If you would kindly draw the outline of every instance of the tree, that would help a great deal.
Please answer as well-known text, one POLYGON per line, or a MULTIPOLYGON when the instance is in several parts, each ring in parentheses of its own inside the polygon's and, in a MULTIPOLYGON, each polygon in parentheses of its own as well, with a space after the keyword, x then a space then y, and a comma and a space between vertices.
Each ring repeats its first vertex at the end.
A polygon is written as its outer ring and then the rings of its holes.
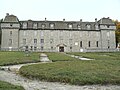
POLYGON ((115 30, 116 36, 116 44, 118 45, 119 42, 120 44, 120 23, 117 19, 115 22, 114 20, 116 27, 116 32, 115 30))

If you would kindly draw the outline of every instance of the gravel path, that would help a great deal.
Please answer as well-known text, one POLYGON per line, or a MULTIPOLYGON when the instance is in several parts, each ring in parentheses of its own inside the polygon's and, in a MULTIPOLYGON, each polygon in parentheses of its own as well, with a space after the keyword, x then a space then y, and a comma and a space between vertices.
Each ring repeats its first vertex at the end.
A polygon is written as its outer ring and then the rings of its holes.
MULTIPOLYGON (((0 73, 0 80, 5 81, 11 83, 15 85, 19 85, 24 87, 25 89, 26 90, 120 90, 120 86, 114 85, 101 86, 99 85, 79 86, 71 85, 60 83, 44 82, 43 82, 36 80, 32 80, 26 79, 26 78, 21 76, 18 74, 15 73, 18 72, 20 68, 21 67, 25 65, 36 64, 34 63, 30 63, 28 64, 24 64, 9 66, 4 66, 0 67, 1 68, 0 73)), ((42 62, 41 64, 44 63, 48 63, 46 62, 42 62)), ((37 63, 39 64, 41 63, 37 63)))
POLYGON ((81 86, 67 85, 58 83, 44 82, 39 81, 35 80, 30 80, 20 76, 20 75, 14 73, 9 71, 1 71, 0 69, 0 80, 9 82, 16 85, 20 85, 22 86, 27 90, 120 90, 120 86, 113 85, 103 86, 95 85, 85 86, 81 86))

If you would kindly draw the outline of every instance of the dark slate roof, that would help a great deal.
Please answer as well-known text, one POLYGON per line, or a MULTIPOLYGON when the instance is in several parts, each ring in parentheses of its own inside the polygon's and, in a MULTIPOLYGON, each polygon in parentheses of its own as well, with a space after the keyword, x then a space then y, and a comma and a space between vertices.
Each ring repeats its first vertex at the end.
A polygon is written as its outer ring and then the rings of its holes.
POLYGON ((12 15, 7 15, 3 21, 4 22, 19 22, 18 18, 16 16, 12 15))
POLYGON ((111 24, 115 25, 115 23, 111 20, 113 19, 108 18, 110 17, 106 18, 105 17, 101 19, 97 22, 100 24, 107 24, 105 25, 109 24, 113 25, 111 24))
POLYGON ((15 22, 20 23, 21 27, 21 29, 34 29, 35 24, 37 24, 37 28, 35 28, 36 29, 43 29, 42 26, 44 23, 45 27, 44 29, 70 29, 69 26, 71 23, 72 27, 71 29, 78 29, 78 24, 80 27, 80 28, 84 30, 85 29, 87 29, 87 25, 90 25, 90 30, 95 30, 95 25, 99 25, 98 26, 101 24, 111 25, 115 25, 113 21, 111 19, 107 18, 103 18, 98 21, 97 20, 96 18, 95 21, 96 22, 82 22, 82 20, 78 21, 64 21, 66 20, 60 21, 49 21, 45 19, 44 21, 37 21, 29 20, 23 21, 19 21, 17 17, 16 16, 7 14, 5 18, 2 22, 15 22), (23 28, 24 24, 25 22, 27 25, 27 27, 25 28, 23 28), (54 26, 54 28, 51 28, 50 25, 51 24, 55 25, 54 26))

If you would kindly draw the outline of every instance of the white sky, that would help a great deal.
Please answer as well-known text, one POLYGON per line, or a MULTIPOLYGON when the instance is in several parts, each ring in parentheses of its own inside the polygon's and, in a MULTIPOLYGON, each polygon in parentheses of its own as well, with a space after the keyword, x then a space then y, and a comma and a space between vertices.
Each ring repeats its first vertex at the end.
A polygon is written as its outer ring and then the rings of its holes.
POLYGON ((7 13, 15 15, 20 19, 18 20, 29 20, 27 19, 36 20, 44 20, 45 16, 47 19, 48 20, 63 20, 64 17, 67 21, 80 21, 78 20, 83 19, 83 21, 94 21, 95 18, 98 18, 98 20, 103 17, 111 17, 109 18, 116 20, 117 18, 120 22, 120 0, 0 0, 0 18, 4 18, 6 14, 7 13))

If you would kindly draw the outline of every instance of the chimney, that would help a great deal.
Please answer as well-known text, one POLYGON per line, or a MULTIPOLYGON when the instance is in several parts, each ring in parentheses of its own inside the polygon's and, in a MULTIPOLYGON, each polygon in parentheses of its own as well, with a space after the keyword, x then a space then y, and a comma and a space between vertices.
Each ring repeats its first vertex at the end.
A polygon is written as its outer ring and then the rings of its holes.
POLYGON ((97 22, 97 18, 95 18, 95 22, 97 22))
POLYGON ((47 20, 46 16, 45 18, 45 22, 47 20))
POLYGON ((63 22, 65 22, 65 19, 63 19, 63 22))
POLYGON ((9 16, 9 13, 6 13, 6 16, 9 16))
POLYGON ((82 19, 80 19, 80 23, 82 23, 82 19))

